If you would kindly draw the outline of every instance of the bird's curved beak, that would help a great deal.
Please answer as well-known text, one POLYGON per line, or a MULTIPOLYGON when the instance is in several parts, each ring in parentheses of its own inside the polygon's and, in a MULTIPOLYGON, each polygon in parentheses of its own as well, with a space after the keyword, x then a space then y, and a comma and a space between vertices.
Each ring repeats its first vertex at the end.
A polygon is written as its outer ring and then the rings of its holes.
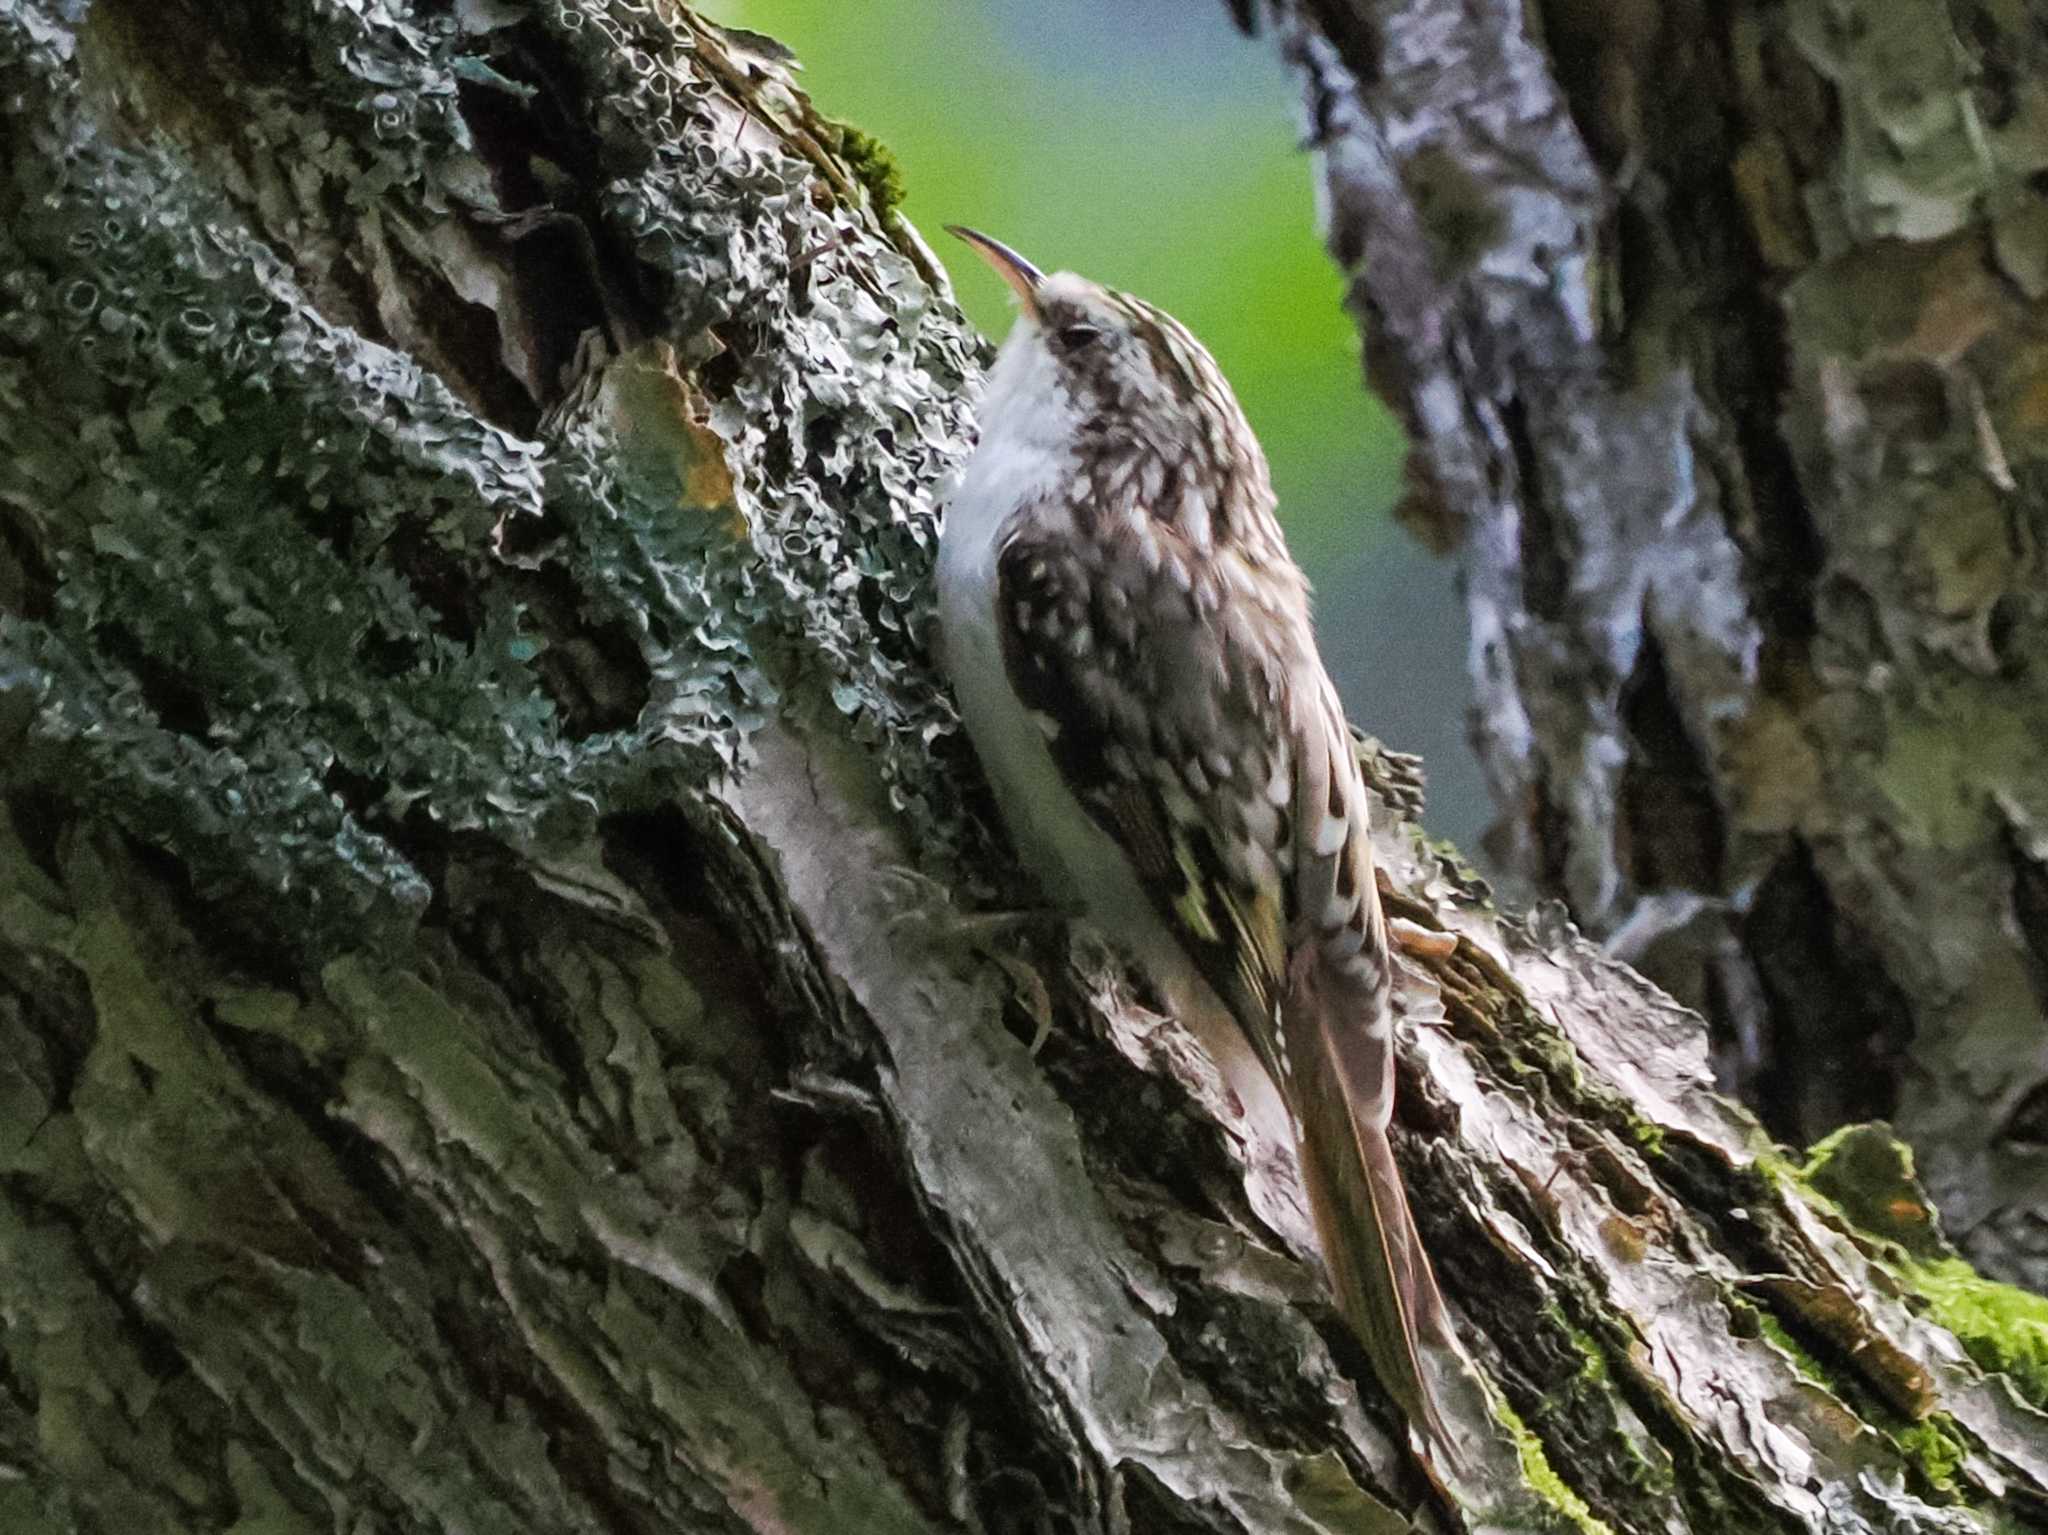
POLYGON ((947 231, 970 245, 1018 295, 1026 311, 1035 318, 1038 313, 1034 294, 1045 277, 1040 270, 1008 246, 983 233, 964 226, 950 224, 945 226, 947 231))

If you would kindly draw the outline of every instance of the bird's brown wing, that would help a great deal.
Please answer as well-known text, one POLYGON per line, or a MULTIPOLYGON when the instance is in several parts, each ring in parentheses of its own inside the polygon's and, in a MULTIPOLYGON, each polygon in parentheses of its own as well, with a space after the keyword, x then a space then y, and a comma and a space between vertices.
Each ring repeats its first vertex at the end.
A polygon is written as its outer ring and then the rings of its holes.
POLYGON ((1284 704, 1273 659, 1229 631, 1191 565, 1148 564, 1134 548, 1083 553, 1071 540, 1017 538, 1000 557, 997 600, 1006 669, 1020 700, 1037 716, 1065 782, 1091 816, 1125 852, 1154 909, 1234 1016, 1276 1084, 1286 1075, 1278 1057, 1277 1016, 1287 976, 1287 883, 1283 860, 1294 835, 1284 807, 1292 787, 1279 711, 1284 704))
POLYGON ((1442 1303, 1407 1206, 1387 1135, 1393 1092, 1388 940, 1373 878, 1364 795, 1347 729, 1305 623, 1266 623, 1233 593, 1227 554, 1204 563, 1155 525, 1153 549, 1083 546, 1070 539, 1017 537, 1001 554, 997 599, 1007 673, 1022 702, 1037 715, 1065 780, 1094 820, 1123 848, 1157 912, 1235 1018, 1296 1118, 1305 1186, 1341 1310, 1367 1347, 1388 1393, 1442 1445, 1450 1446, 1417 1355, 1418 1330, 1448 1338, 1442 1303))

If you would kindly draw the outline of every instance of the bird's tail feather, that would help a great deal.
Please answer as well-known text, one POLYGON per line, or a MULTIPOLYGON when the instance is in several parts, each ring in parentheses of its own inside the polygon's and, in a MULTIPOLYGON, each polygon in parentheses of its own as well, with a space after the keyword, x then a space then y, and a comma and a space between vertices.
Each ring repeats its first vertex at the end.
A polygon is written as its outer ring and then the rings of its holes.
POLYGON ((1328 971, 1298 962, 1283 1014, 1292 1103, 1299 1127, 1304 1186, 1340 1310, 1365 1346, 1384 1389, 1435 1444, 1456 1455, 1419 1353, 1423 1340, 1448 1343, 1451 1337, 1445 1307, 1409 1209, 1387 1132, 1392 1092, 1390 1034, 1383 988, 1329 984, 1328 971))

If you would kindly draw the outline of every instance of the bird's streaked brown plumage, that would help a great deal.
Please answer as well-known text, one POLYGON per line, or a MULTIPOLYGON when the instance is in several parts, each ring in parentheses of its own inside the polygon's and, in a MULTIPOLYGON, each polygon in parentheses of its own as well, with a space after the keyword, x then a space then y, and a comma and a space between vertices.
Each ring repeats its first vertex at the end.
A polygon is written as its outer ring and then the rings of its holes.
POLYGON ((1305 1188, 1338 1299, 1391 1396, 1438 1442, 1449 1446, 1417 1352, 1421 1342, 1450 1339, 1441 1299, 1410 1215, 1387 1137, 1393 1093, 1389 939, 1373 876, 1364 790, 1340 708, 1314 641, 1307 583, 1284 546, 1264 457, 1215 361, 1176 321, 1141 301, 1064 273, 1046 277, 991 240, 966 232, 1019 292, 1025 313, 997 359, 982 406, 982 441, 949 505, 939 565, 943 654, 971 734, 1019 846, 1044 881, 1158 974, 1197 976, 1176 995, 1191 1011, 1219 1010, 1271 1084, 1296 1130, 1305 1188))

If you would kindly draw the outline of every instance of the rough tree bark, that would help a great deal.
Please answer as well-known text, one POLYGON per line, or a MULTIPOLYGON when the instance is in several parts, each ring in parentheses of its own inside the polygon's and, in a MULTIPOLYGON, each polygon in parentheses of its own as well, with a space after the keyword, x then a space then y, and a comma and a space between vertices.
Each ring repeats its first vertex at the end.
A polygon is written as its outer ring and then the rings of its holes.
POLYGON ((1510 921, 1397 811, 1414 800, 1402 763, 1370 748, 1395 909, 1462 941, 1404 981, 1402 1156, 1478 1377, 1452 1400, 1469 1461, 1430 1488, 1324 1297, 1296 1221, 1260 1222, 1214 1078, 1087 941, 1048 934, 987 959, 954 942, 953 910, 1029 898, 986 833, 982 791, 925 656, 934 487, 963 451, 981 354, 891 200, 886 158, 797 96, 774 46, 647 1, 0 0, 0 1488, 0 1530, 39 1531, 1399 1531, 2005 1531, 2048 1518, 2048 1378, 2021 1296, 1975 1278, 1947 1250, 1896 1145, 1864 1131, 1796 1168, 1711 1088, 1699 1022, 1557 923, 1510 921))
POLYGON ((2048 35, 2038 6, 1987 0, 1627 0, 1280 0, 1274 29, 1305 87, 1312 139, 1321 146, 1329 247, 1348 273, 1373 375, 1418 440, 1406 517, 1430 541, 1458 548, 1469 607, 1478 746, 1503 813, 1493 851, 1527 885, 1566 902, 1578 923, 1715 1020, 1720 1069, 1780 1135, 1803 1143, 1853 1118, 1893 1117, 1964 1251, 1983 1267, 2048 1291, 2048 583, 2048 35))

